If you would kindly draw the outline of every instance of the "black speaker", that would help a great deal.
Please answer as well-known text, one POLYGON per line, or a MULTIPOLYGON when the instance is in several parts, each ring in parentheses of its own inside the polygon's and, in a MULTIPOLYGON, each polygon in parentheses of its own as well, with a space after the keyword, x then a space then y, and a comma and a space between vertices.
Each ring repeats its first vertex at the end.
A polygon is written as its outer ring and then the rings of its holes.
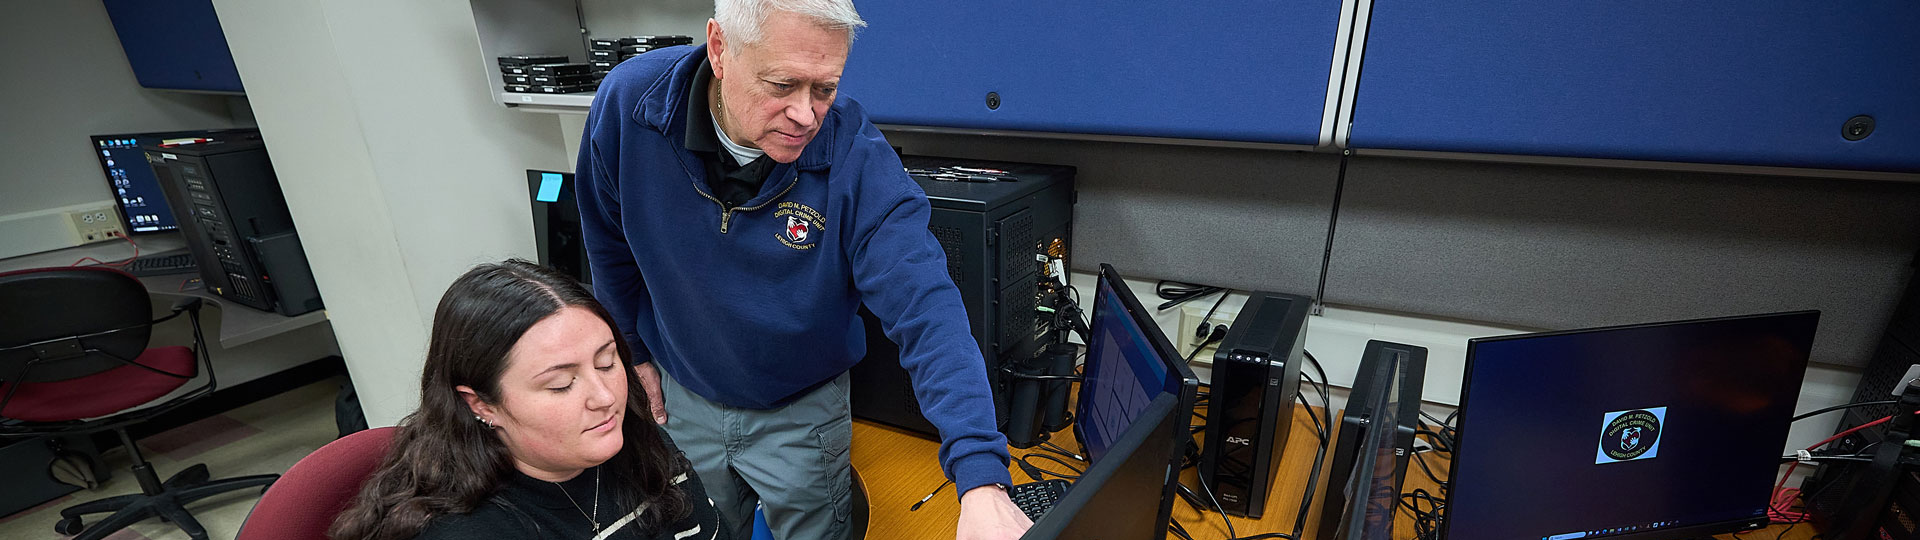
POLYGON ((1304 296, 1256 291, 1238 314, 1214 356, 1206 428, 1206 438, 1199 472, 1227 514, 1260 518, 1292 425, 1293 399, 1299 389, 1307 316, 1313 300, 1304 296))

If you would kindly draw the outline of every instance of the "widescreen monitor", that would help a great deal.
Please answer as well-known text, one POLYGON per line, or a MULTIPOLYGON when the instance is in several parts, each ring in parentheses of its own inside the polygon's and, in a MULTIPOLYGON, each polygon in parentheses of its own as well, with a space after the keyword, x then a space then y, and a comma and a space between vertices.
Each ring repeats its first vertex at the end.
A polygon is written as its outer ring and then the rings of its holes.
POLYGON ((1819 312, 1807 311, 1475 339, 1469 343, 1444 536, 1451 539, 1652 540, 1700 537, 1767 526, 1772 490, 1810 353, 1819 312))

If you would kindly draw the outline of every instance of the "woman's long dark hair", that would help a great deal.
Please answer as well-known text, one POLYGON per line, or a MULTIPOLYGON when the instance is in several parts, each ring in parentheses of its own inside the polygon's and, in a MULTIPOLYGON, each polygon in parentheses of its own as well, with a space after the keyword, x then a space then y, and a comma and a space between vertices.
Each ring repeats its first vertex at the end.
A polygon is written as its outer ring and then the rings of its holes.
MULTIPOLYGON (((516 473, 508 450, 491 429, 481 424, 455 387, 465 384, 487 403, 500 403, 499 382, 507 363, 507 353, 531 326, 569 306, 588 309, 610 326, 623 367, 632 353, 608 313, 580 283, 549 269, 518 259, 476 267, 454 281, 437 307, 423 373, 419 409, 402 420, 386 457, 347 510, 338 517, 328 534, 336 540, 396 540, 413 538, 436 516, 469 513, 493 494, 503 478, 516 473)), ((639 521, 644 529, 685 516, 688 507, 673 478, 691 468, 680 455, 672 451, 653 422, 646 394, 631 370, 624 369, 628 387, 621 451, 602 465, 623 513, 647 503, 648 509, 639 521)))

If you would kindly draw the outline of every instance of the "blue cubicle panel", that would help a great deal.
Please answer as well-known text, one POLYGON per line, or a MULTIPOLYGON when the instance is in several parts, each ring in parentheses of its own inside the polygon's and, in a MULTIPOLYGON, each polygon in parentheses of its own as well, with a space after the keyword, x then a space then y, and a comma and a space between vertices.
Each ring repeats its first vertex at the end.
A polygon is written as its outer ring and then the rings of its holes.
POLYGON ((146 88, 229 92, 243 92, 243 87, 211 0, 103 0, 120 42, 139 83, 146 88))
POLYGON ((864 0, 857 6, 869 25, 854 43, 841 88, 864 105, 876 122, 928 126, 1312 144, 1317 143, 1341 5, 1338 0, 1272 1, 1160 2, 970 0, 964 1, 864 0), (988 107, 988 93, 999 95, 998 109, 988 107))
POLYGON ((1350 147, 1893 171, 1920 171, 1920 4, 1909 0, 1866 0, 1835 2, 1709 0, 1692 2, 1542 2, 1531 0, 1440 2, 1377 0, 1373 4, 1348 143, 1350 147), (1877 128, 1862 141, 1843 139, 1843 125, 1856 114, 1873 116, 1877 128))

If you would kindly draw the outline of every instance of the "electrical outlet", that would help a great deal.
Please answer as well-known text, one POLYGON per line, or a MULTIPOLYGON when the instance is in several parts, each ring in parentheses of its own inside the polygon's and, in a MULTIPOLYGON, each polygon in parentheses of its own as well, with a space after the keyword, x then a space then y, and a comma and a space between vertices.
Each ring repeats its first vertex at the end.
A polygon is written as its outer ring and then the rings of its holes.
POLYGON ((116 210, 110 206, 103 206, 85 210, 68 212, 76 236, 81 242, 86 243, 96 242, 111 239, 125 234, 118 219, 116 210))
MULTIPOLYGON (((1206 335, 1196 335, 1195 331, 1206 319, 1209 331, 1216 325, 1230 324, 1236 317, 1238 311, 1230 310, 1225 306, 1213 312, 1211 319, 1206 318, 1208 311, 1213 305, 1213 301, 1191 302, 1181 305, 1179 326, 1175 331, 1176 346, 1181 354, 1193 353, 1195 347, 1205 339, 1206 335)), ((1216 341, 1192 356, 1192 364, 1210 366, 1219 342, 1216 341)))

